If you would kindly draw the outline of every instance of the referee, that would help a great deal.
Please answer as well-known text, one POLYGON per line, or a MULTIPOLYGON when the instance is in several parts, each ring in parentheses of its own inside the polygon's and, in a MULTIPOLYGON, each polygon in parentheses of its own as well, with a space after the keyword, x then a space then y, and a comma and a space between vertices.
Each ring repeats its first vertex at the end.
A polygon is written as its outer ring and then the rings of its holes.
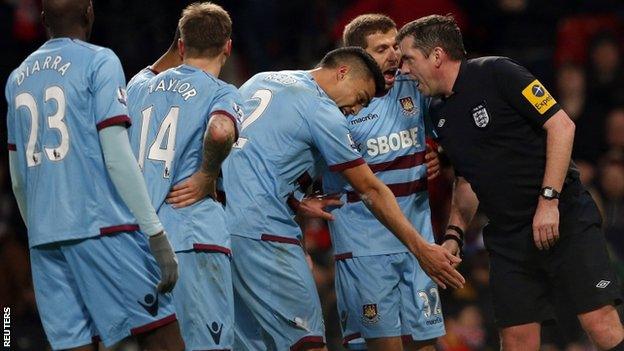
POLYGON ((540 346, 540 322, 554 318, 551 302, 555 298, 576 312, 584 330, 600 350, 624 350, 624 331, 614 305, 620 303, 619 284, 608 259, 605 242, 601 230, 601 218, 594 201, 580 183, 578 172, 570 160, 575 128, 573 123, 542 84, 523 67, 506 57, 485 57, 467 60, 460 30, 452 17, 433 15, 410 22, 401 29, 397 37, 403 56, 402 71, 419 81, 419 91, 432 98, 430 114, 441 144, 455 167, 457 178, 453 196, 450 221, 444 244, 452 253, 459 254, 464 232, 479 205, 490 220, 484 231, 485 243, 490 255, 490 277, 495 315, 504 350, 538 350, 540 346))

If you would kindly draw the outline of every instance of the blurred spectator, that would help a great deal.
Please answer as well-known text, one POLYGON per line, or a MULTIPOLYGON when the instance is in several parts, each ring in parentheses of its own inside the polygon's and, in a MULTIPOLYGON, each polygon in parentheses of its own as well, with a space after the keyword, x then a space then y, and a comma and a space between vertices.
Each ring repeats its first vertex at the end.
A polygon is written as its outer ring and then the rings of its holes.
POLYGON ((334 24, 332 31, 332 37, 335 42, 341 42, 343 30, 347 23, 359 15, 367 13, 379 13, 384 14, 392 18, 399 28, 410 21, 427 15, 436 14, 444 15, 449 13, 453 15, 461 29, 465 30, 468 25, 467 19, 462 9, 452 0, 422 0, 418 1, 404 0, 361 0, 359 1, 352 1, 350 5, 345 7, 339 18, 334 24))
MULTIPOLYGON (((616 33, 621 26, 621 21, 613 11, 616 6, 603 6, 595 8, 595 13, 583 12, 558 20, 556 50, 554 58, 555 64, 572 63, 581 65, 585 65, 588 57, 588 44, 595 35, 601 31, 609 30, 616 33)), ((598 3, 601 1, 592 1, 592 3, 598 3)), ((570 6, 568 1, 566 8, 570 6)))
POLYGON ((578 133, 577 131, 574 142, 573 158, 583 160, 592 164, 595 164, 600 155, 604 152, 606 148, 604 140, 604 110, 600 108, 600 104, 591 102, 587 95, 586 75, 582 66, 576 64, 568 63, 558 67, 556 79, 556 92, 555 97, 562 107, 576 124, 578 133))
POLYGON ((611 245, 613 250, 620 260, 624 260, 624 161, 620 159, 607 159, 602 166, 600 172, 600 183, 602 191, 604 204, 604 218, 603 218, 605 234, 608 241, 611 245))
POLYGON ((621 160, 624 160, 624 107, 619 107, 610 111, 606 119, 606 142, 608 149, 608 153, 609 157, 621 160))
POLYGON ((600 33, 594 37, 590 43, 588 55, 588 65, 587 74, 592 78, 589 82, 587 91, 589 99, 596 103, 610 108, 619 103, 624 104, 624 74, 621 49, 618 41, 614 35, 610 33, 600 33))
POLYGON ((439 344, 441 350, 446 351, 464 351, 481 350, 485 347, 486 333, 483 326, 483 318, 480 309, 474 305, 467 305, 461 309, 457 316, 448 316, 446 326, 447 334, 440 339, 439 344))

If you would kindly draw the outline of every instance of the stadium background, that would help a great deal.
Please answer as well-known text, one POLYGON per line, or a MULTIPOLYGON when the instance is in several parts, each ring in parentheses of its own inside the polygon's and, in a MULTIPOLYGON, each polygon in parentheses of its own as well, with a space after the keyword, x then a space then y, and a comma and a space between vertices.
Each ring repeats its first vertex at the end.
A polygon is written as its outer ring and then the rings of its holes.
MULTIPOLYGON (((338 45, 342 29, 351 18, 362 13, 379 12, 391 16, 399 26, 423 15, 453 13, 460 24, 469 56, 490 55, 509 56, 529 68, 549 89, 578 125, 573 157, 581 168, 583 181, 600 205, 603 215, 611 256, 624 282, 624 51, 624 3, 616 0, 559 0, 545 1, 523 0, 358 0, 234 0, 217 2, 230 12, 234 25, 234 53, 226 66, 221 78, 238 86, 254 73, 267 70, 310 68, 329 50, 338 45)), ((96 17, 91 42, 112 48, 121 59, 128 79, 139 70, 152 62, 169 46, 179 13, 189 1, 142 1, 111 0, 94 2, 96 17)), ((26 233, 12 195, 7 163, 7 152, 2 152, 0 160, 0 305, 11 307, 12 349, 44 350, 44 338, 36 310, 29 269, 26 233)), ((479 229, 486 219, 478 216, 467 234, 466 256, 460 270, 469 280, 463 290, 443 293, 443 308, 447 325, 447 335, 439 344, 440 350, 497 350, 498 342, 488 295, 488 264, 479 229)), ((30 53, 46 40, 40 22, 40 0, 0 0, 0 75, 3 87, 10 72, 30 53)), ((314 273, 327 322, 327 333, 330 350, 340 350, 338 318, 335 311, 334 274, 327 228, 321 221, 309 221, 306 226, 309 246, 315 261, 314 273)), ((559 323, 544 328, 543 350, 590 350, 575 318, 559 305, 559 323)), ((442 176, 430 186, 436 234, 445 228, 453 170, 446 164, 442 176)), ((2 99, 0 113, 6 117, 6 102, 2 99)), ((0 137, 7 138, 3 119, 0 137)))

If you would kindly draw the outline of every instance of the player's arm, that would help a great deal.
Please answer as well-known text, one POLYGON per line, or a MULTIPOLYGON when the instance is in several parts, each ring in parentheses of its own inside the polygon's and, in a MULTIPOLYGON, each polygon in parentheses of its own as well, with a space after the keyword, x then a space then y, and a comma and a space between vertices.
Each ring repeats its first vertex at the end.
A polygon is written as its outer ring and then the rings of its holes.
MULTIPOLYGON (((500 59, 495 62, 495 70, 499 90, 507 102, 532 125, 541 127, 547 132, 546 143, 546 158, 545 173, 543 178, 542 187, 550 187, 560 193, 569 167, 575 128, 574 124, 544 86, 525 68, 508 59, 500 59)), ((537 194, 537 206, 532 226, 535 245, 539 249, 548 249, 554 246, 559 236, 559 220, 558 199, 547 200, 537 194)))
POLYGON ((228 155, 237 136, 237 131, 236 122, 234 118, 223 112, 217 112, 212 114, 209 120, 204 140, 202 163, 200 169, 185 181, 174 186, 168 195, 166 201, 174 207, 177 208, 185 207, 193 204, 208 196, 217 199, 216 190, 216 184, 220 171, 222 163, 228 155))
POLYGON ((113 125, 100 130, 99 136, 106 166, 110 177, 119 195, 136 218, 141 230, 149 236, 150 249, 161 270, 161 281, 157 289, 162 292, 167 292, 173 289, 178 276, 177 261, 163 228, 150 201, 145 183, 131 149, 125 126, 113 125))
POLYGON ((150 201, 144 181, 135 158, 132 152, 126 128, 129 122, 125 99, 125 79, 120 61, 111 50, 105 49, 97 52, 90 64, 90 83, 93 96, 95 124, 98 131, 105 164, 112 182, 125 204, 134 215, 142 231, 148 235, 150 249, 159 266, 161 273, 161 280, 158 286, 158 291, 165 292, 172 290, 178 277, 177 260, 161 224, 150 201))
POLYGON ((394 195, 386 185, 376 178, 367 164, 362 164, 342 171, 343 175, 360 195, 363 202, 382 224, 395 234, 418 259, 421 266, 434 281, 444 289, 448 285, 457 288, 462 287, 465 281, 461 274, 454 269, 452 264, 459 263, 460 259, 452 255, 448 251, 437 245, 428 243, 410 223, 401 211, 394 195))
POLYGON ((469 183, 463 177, 459 176, 455 179, 453 191, 448 227, 447 227, 442 246, 448 249, 454 255, 459 256, 461 248, 460 242, 463 246, 464 233, 471 222, 478 208, 479 202, 469 183))
MULTIPOLYGON (((544 177, 542 183, 542 188, 547 187, 551 187, 558 192, 561 192, 570 163, 572 148, 574 139, 575 127, 574 123, 563 109, 560 109, 544 123, 543 128, 547 132, 546 149, 546 161, 544 177)), ((533 222, 534 242, 539 249, 548 249, 554 246, 559 236, 559 213, 558 209, 559 199, 548 200, 539 195, 538 206, 533 222)))

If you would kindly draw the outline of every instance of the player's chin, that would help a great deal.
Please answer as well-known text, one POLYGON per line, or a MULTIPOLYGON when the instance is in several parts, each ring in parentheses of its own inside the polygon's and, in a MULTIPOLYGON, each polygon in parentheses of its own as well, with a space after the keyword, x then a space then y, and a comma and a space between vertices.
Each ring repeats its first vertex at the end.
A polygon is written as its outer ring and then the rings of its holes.
POLYGON ((388 90, 392 88, 395 82, 395 78, 394 77, 392 78, 386 78, 385 81, 385 90, 388 90))

